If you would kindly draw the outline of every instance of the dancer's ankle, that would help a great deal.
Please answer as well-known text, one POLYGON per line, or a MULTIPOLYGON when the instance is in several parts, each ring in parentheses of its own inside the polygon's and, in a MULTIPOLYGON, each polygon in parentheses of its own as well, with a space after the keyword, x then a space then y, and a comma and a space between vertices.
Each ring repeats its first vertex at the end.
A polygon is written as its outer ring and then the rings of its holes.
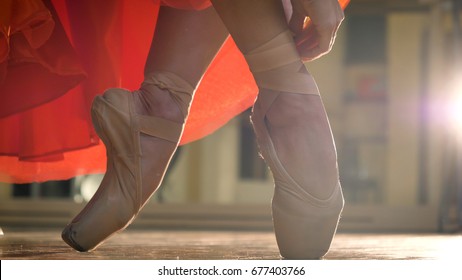
POLYGON ((165 89, 161 89, 154 85, 143 85, 140 89, 134 92, 135 102, 136 109, 138 114, 159 117, 181 123, 185 120, 186 116, 184 116, 180 109, 178 104, 174 100, 171 95, 169 91, 165 89))

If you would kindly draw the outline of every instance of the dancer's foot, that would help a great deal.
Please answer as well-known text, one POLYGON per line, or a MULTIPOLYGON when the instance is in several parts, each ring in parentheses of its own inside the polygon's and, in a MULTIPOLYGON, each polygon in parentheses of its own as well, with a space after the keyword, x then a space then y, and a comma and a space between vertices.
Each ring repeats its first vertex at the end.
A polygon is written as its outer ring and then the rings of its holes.
POLYGON ((320 113, 314 113, 316 106, 310 110, 297 106, 289 106, 288 103, 295 105, 290 98, 299 102, 303 97, 307 100, 320 97, 315 95, 302 96, 295 94, 278 92, 270 90, 262 90, 254 106, 252 120, 261 152, 272 171, 275 183, 274 197, 272 203, 272 210, 275 233, 281 255, 285 258, 294 259, 319 259, 327 253, 336 230, 340 214, 343 207, 343 198, 336 171, 335 150, 321 142, 326 139, 312 133, 307 133, 306 129, 311 129, 305 123, 315 122, 320 113), (314 151, 318 148, 313 143, 320 145, 320 151, 314 151), (296 112, 283 112, 290 108, 296 112), (308 116, 316 119, 307 121, 308 116), (333 177, 320 177, 327 174, 333 177), (324 150, 328 155, 322 154, 324 150))
POLYGON ((336 152, 327 118, 314 80, 304 67, 296 50, 290 33, 285 31, 245 55, 260 90, 258 97, 253 107, 252 119, 261 153, 272 170, 275 183, 275 190, 272 204, 274 228, 281 255, 286 258, 317 259, 327 253, 336 230, 340 213, 343 207, 343 198, 338 179, 336 152))
MULTIPOLYGON (((279 159, 291 177, 301 186, 312 195, 320 199, 327 199, 332 193, 338 182, 337 158, 335 151, 335 147, 327 118, 320 95, 284 94, 279 94, 268 110, 266 116, 269 133, 272 140, 279 159)), ((260 95, 268 94, 270 90, 262 89, 260 95)))
POLYGON ((142 88, 143 92, 138 91, 133 93, 120 89, 111 89, 105 92, 103 96, 96 97, 92 107, 92 117, 96 131, 106 145, 108 158, 107 170, 100 187, 94 196, 82 211, 64 230, 62 234, 63 239, 71 246, 78 251, 86 251, 93 250, 112 234, 127 227, 160 184, 181 136, 184 124, 194 89, 186 82, 174 74, 167 72, 158 72, 146 80, 142 88), (181 114, 183 120, 177 121, 181 114))
POLYGON ((178 144, 188 112, 193 93, 213 58, 229 34, 212 8, 199 11, 176 9, 161 5, 156 23, 156 27, 144 70, 145 80, 140 90, 134 92, 118 89, 109 90, 101 97, 96 98, 93 105, 92 115, 95 128, 107 147, 108 167, 103 182, 95 195, 85 208, 63 231, 63 239, 74 248, 81 251, 86 251, 94 249, 113 233, 127 226, 160 184, 171 158, 178 144))

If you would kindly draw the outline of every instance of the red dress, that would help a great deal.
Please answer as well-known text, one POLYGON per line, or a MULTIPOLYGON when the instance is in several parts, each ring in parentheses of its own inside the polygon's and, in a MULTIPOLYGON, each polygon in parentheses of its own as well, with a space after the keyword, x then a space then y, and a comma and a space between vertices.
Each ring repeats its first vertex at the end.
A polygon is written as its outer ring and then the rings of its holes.
MULTIPOLYGON (((159 10, 161 4, 183 9, 203 9, 211 5, 208 0, 137 0, 135 6, 133 1, 125 0, 102 1, 86 0, 21 0, 1 0, 0 10, 0 181, 20 183, 38 181, 68 179, 80 174, 104 173, 106 166, 105 148, 95 133, 91 124, 89 109, 94 96, 100 94, 107 88, 118 87, 137 89, 142 81, 144 65, 149 49, 159 10)), ((251 106, 257 94, 257 88, 243 56, 229 37, 206 73, 196 93, 181 142, 183 144, 199 139, 219 128, 233 117, 251 106)))

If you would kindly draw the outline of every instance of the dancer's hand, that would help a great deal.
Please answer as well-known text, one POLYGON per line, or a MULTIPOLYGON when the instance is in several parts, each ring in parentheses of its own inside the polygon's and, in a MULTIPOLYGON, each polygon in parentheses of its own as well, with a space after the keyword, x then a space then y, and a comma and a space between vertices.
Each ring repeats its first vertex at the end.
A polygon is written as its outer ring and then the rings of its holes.
POLYGON ((305 61, 310 61, 319 58, 331 50, 335 40, 337 30, 344 18, 344 14, 338 0, 291 0, 293 11, 292 17, 289 22, 289 26, 295 37, 301 57, 305 61), (307 23, 311 25, 308 29, 306 25, 307 23), (310 22, 306 21, 307 16, 310 22))

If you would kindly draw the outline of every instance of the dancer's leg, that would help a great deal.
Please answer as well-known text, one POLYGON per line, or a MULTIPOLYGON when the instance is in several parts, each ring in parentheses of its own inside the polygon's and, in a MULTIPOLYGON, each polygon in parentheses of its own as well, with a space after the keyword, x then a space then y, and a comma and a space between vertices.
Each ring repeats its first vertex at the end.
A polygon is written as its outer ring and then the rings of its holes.
MULTIPOLYGON (((169 7, 161 6, 155 33, 145 67, 145 77, 149 78, 152 73, 165 71, 174 73, 183 79, 195 89, 209 64, 228 35, 227 31, 213 8, 209 8, 203 11, 194 11, 173 9, 169 7)), ((140 111, 145 111, 141 113, 152 115, 164 116, 177 121, 183 121, 186 116, 181 112, 176 104, 171 102, 171 98, 167 95, 157 94, 145 94, 139 97, 144 104, 139 104, 140 111)), ((155 89, 149 88, 154 91, 159 91, 159 89, 155 89)))
POLYGON ((94 249, 112 234, 126 227, 136 216, 139 211, 160 184, 171 158, 177 147, 189 109, 194 91, 209 64, 227 36, 226 30, 212 8, 201 11, 193 11, 177 10, 162 6, 145 71, 145 79, 140 89, 132 93, 122 89, 111 89, 106 91, 103 96, 96 97, 92 107, 92 118, 96 130, 106 146, 108 158, 107 172, 96 194, 77 217, 65 228, 62 235, 64 240, 76 250, 85 251, 94 249))
MULTIPOLYGON (((228 35, 227 30, 212 7, 201 11, 180 10, 161 6, 157 24, 150 50, 144 70, 146 79, 150 78, 153 73, 166 72, 174 73, 186 81, 192 88, 196 89, 207 68, 228 35)), ((144 83, 140 91, 135 91, 135 99, 139 114, 155 116, 178 122, 185 122, 190 104, 180 104, 167 90, 144 83)), ((162 170, 170 156, 171 152, 159 153, 159 151, 172 151, 171 143, 163 141, 151 141, 151 137, 143 136, 141 140, 143 146, 150 150, 146 153, 154 156, 144 158, 142 163, 143 169, 143 181, 146 185, 143 189, 145 199, 153 193, 154 189, 158 187, 160 178, 155 178, 156 170, 162 170)))
POLYGON ((169 7, 161 6, 156 29, 146 64, 145 69, 145 75, 157 71, 163 71, 174 72, 194 86, 197 85, 209 64, 228 35, 228 31, 212 7, 201 11, 177 10, 169 7))
MULTIPOLYGON (((282 162, 295 180, 303 186, 307 187, 312 194, 320 198, 325 198, 330 195, 338 180, 336 152, 329 123, 321 99, 316 90, 310 94, 280 94, 269 109, 267 116, 270 126, 270 133, 282 162)), ((256 0, 252 1, 238 0, 213 0, 214 7, 218 12, 236 43, 244 54, 267 42, 288 28, 280 1, 276 0, 256 0)), ((260 97, 272 90, 260 87, 260 97)), ((313 79, 308 74, 305 79, 313 79)))
POLYGON ((214 6, 238 46, 246 57, 260 90, 258 98, 254 106, 253 121, 261 151, 272 170, 276 184, 275 195, 273 199, 273 215, 278 242, 282 256, 292 258, 315 258, 324 255, 328 248, 337 224, 339 214, 344 203, 339 188, 336 152, 330 127, 323 105, 313 78, 308 73, 300 61, 288 28, 280 0, 211 0, 214 6), (312 214, 316 217, 306 217, 312 214), (299 219, 295 221, 291 217, 299 219))

